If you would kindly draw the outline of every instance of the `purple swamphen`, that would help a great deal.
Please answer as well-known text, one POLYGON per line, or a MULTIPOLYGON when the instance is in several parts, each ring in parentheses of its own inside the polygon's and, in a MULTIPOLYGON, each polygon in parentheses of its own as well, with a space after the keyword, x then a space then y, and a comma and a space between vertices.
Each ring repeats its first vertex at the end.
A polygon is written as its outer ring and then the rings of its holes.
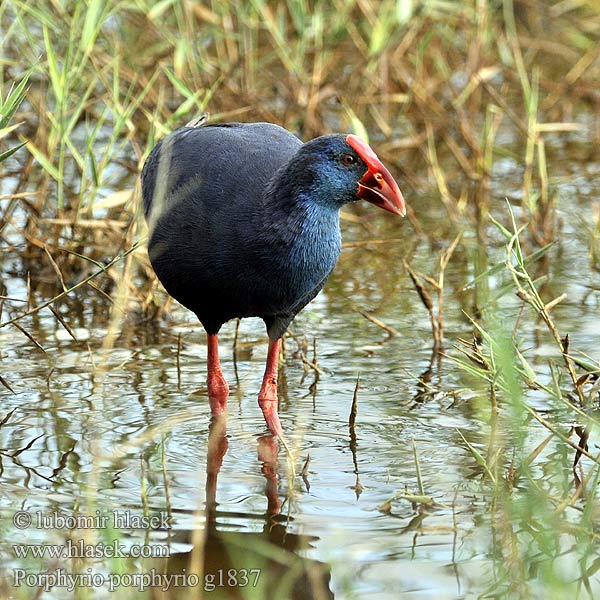
POLYGON ((339 208, 361 198, 395 214, 405 215, 405 204, 398 185, 367 143, 354 135, 338 134, 325 135, 304 143, 287 130, 271 123, 227 123, 206 125, 204 116, 193 125, 178 129, 157 144, 148 157, 142 172, 143 206, 150 230, 149 255, 154 271, 170 295, 196 314, 208 335, 207 384, 213 415, 225 411, 228 389, 218 358, 218 331, 226 321, 240 317, 260 317, 265 322, 269 339, 266 368, 258 400, 269 430, 275 434, 283 433, 278 414, 277 377, 281 338, 296 314, 319 293, 338 260, 341 247, 339 208))

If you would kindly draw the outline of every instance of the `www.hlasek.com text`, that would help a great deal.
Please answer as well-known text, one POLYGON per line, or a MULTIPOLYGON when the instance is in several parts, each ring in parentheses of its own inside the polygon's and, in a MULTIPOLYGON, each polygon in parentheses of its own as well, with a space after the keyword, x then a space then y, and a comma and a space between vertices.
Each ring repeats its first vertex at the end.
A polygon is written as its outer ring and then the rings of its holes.
POLYGON ((132 544, 127 546, 116 539, 109 543, 99 542, 92 544, 88 544, 82 539, 77 540, 68 540, 63 544, 12 544, 13 554, 18 558, 60 558, 64 559, 77 558, 166 558, 170 556, 170 549, 168 545, 162 544, 132 544))

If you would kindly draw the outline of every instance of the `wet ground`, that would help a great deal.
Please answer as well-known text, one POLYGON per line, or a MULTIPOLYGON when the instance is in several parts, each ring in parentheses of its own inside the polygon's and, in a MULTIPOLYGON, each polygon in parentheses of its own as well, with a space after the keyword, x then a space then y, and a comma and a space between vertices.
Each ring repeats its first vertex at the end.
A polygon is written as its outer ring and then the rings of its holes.
MULTIPOLYGON (((446 357, 433 358, 430 320, 404 269, 403 260, 426 273, 435 273, 440 250, 448 246, 459 228, 466 231, 448 269, 445 294, 446 349, 451 355, 455 338, 471 338, 472 326, 462 311, 472 314, 476 298, 466 286, 481 269, 483 254, 490 265, 504 259, 501 237, 490 228, 484 230, 486 252, 473 225, 452 228, 436 196, 413 197, 405 190, 406 200, 420 217, 425 233, 417 235, 410 224, 365 206, 357 211, 364 224, 343 220, 345 248, 337 268, 323 293, 297 317, 285 342, 285 363, 280 376, 280 413, 295 460, 296 478, 292 478, 285 450, 267 434, 257 400, 267 347, 262 322, 243 320, 234 349, 235 323, 225 325, 221 337, 222 364, 232 389, 227 423, 211 424, 205 391, 205 335, 191 313, 176 304, 165 319, 143 323, 131 315, 111 349, 103 350, 110 306, 92 289, 84 288, 57 306, 78 340, 74 340, 46 308, 20 322, 45 349, 44 353, 13 326, 0 329, 1 374, 14 392, 2 387, 0 408, 2 568, 9 579, 2 594, 34 598, 41 573, 79 573, 79 597, 101 597, 112 586, 123 597, 134 597, 149 582, 134 579, 126 573, 160 574, 170 597, 189 597, 191 587, 209 597, 272 598, 471 598, 499 594, 508 584, 499 566, 490 499, 482 487, 482 472, 462 437, 477 447, 485 437, 489 389, 446 357), (129 552, 132 545, 153 556, 141 559, 95 556, 84 559, 20 558, 12 544, 63 544, 83 539, 92 548, 117 541, 129 552), (53 519, 58 515, 107 517, 74 530, 53 519), (403 491, 432 497, 434 504, 400 498, 387 502, 403 491), (358 376, 358 413, 353 431, 348 423, 358 376), (367 311, 397 331, 393 336, 356 310, 367 311), (133 528, 131 520, 146 515, 159 519, 133 528), (32 523, 13 521, 16 509, 32 517, 32 523), (203 566, 203 580, 189 579, 197 566, 203 566)), ((557 177, 558 211, 563 230, 539 273, 548 275, 552 292, 569 296, 554 312, 557 324, 578 350, 598 355, 598 276, 590 270, 589 245, 582 223, 589 222, 598 188, 597 170, 568 163, 557 177)), ((535 464, 548 489, 570 485, 572 454, 553 438, 535 464)), ((532 365, 550 381, 549 358, 557 356, 542 324, 532 319, 521 342, 532 365)), ((7 297, 24 298, 28 293, 17 256, 3 256, 7 297)), ((567 580, 578 579, 578 554, 565 535, 565 551, 558 559, 567 580)), ((509 293, 500 302, 502 318, 512 327, 520 311, 520 302, 509 293)), ((535 448, 549 433, 533 420, 527 424, 527 448, 535 448)), ((492 201, 492 212, 507 223, 500 177, 492 201)), ((531 391, 527 400, 540 411, 550 410, 545 394, 531 391)), ((488 279, 491 295, 509 281, 501 271, 488 279)), ((41 597, 67 598, 65 588, 56 587, 41 597)), ((587 580, 592 593, 600 593, 600 582, 594 573, 587 580)), ((547 558, 542 554, 530 563, 543 571, 547 558)), ((3 320, 19 311, 14 301, 3 320)))

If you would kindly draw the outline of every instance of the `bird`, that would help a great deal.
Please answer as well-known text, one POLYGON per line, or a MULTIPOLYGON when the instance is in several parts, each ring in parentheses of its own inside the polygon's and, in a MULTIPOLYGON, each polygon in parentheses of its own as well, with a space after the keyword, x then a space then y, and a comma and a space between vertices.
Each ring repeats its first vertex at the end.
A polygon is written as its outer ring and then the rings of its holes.
POLYGON ((149 231, 148 252, 152 268, 168 293, 197 316, 207 335, 207 387, 213 415, 225 412, 229 388, 219 361, 218 334, 223 324, 232 319, 258 317, 264 321, 269 341, 265 369, 258 399, 267 427, 275 437, 284 434, 278 412, 277 378, 281 340, 292 320, 321 290, 336 265, 341 250, 340 207, 362 199, 396 215, 406 215, 405 202, 396 181, 365 140, 353 134, 337 133, 322 135, 304 143, 297 136, 277 124, 262 122, 208 122, 204 115, 161 139, 147 157, 141 173, 142 204, 149 231))

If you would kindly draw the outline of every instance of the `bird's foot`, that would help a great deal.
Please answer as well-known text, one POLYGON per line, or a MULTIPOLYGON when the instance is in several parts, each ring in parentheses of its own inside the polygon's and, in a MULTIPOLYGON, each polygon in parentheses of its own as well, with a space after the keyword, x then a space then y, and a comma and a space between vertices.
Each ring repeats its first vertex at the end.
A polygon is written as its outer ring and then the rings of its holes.
POLYGON ((211 412, 212 417, 219 419, 226 416, 227 409, 227 401, 228 397, 227 395, 221 396, 217 396, 209 394, 209 401, 211 412))
POLYGON ((219 370, 214 369, 211 373, 210 371, 207 378, 207 383, 209 395, 213 396, 228 396, 229 392, 229 387, 223 373, 219 370))
POLYGON ((208 393, 212 416, 217 417, 225 413, 227 409, 227 401, 229 393, 229 387, 222 373, 213 373, 211 377, 207 380, 208 393))
POLYGON ((266 389, 264 383, 258 398, 258 403, 263 413, 264 418, 268 428, 274 435, 283 435, 283 430, 278 413, 278 406, 277 387, 275 382, 274 389, 266 389))

